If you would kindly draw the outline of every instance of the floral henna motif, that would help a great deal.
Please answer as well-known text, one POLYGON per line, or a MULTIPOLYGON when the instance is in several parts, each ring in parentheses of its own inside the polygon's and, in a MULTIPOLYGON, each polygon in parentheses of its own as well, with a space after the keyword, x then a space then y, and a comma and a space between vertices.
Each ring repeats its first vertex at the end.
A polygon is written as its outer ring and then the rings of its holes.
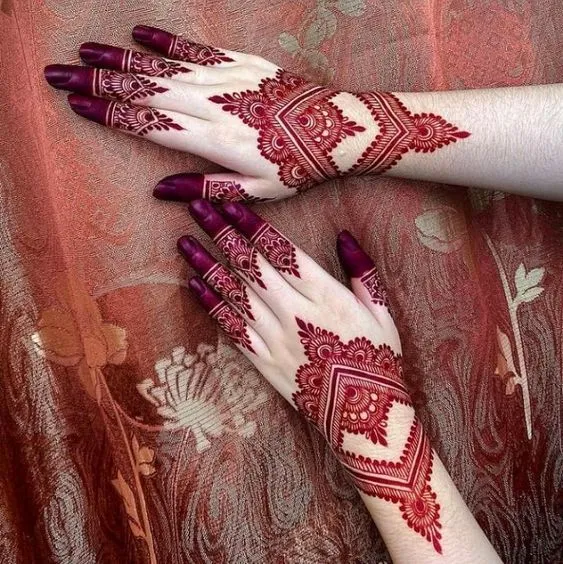
POLYGON ((161 93, 166 92, 167 88, 161 87, 147 77, 139 76, 129 73, 122 73, 98 69, 94 69, 93 78, 93 96, 106 97, 123 102, 134 101, 161 93))
POLYGON ((290 274, 300 278, 299 270, 296 258, 295 248, 292 243, 270 224, 264 222, 252 237, 251 242, 256 244, 266 258, 278 271, 290 274))
POLYGON ((357 338, 345 343, 335 334, 296 318, 299 336, 309 362, 299 367, 296 376, 298 391, 293 394, 293 400, 298 410, 317 426, 326 437, 335 453, 350 474, 357 487, 366 494, 384 499, 398 505, 403 518, 411 528, 430 542, 438 553, 442 553, 441 538, 440 507, 430 486, 433 457, 431 447, 418 419, 413 415, 412 425, 401 455, 397 460, 376 460, 347 450, 344 445, 345 434, 360 435, 377 445, 388 447, 387 428, 389 412, 396 403, 413 408, 410 397, 402 382, 402 359, 386 345, 375 346, 365 338, 357 338))
POLYGON ((211 268, 210 268, 203 278, 208 283, 222 296, 232 304, 244 315, 253 320, 254 318, 251 312, 251 308, 245 285, 225 267, 221 263, 217 263, 211 268))
POLYGON ((206 180, 203 189, 202 198, 215 202, 240 201, 244 201, 248 203, 257 203, 271 200, 271 198, 262 198, 250 195, 241 186, 241 185, 233 181, 228 181, 206 180))
POLYGON ((219 64, 223 62, 233 62, 233 59, 229 57, 224 53, 216 48, 188 41, 178 36, 176 36, 169 49, 169 56, 180 60, 189 62, 204 66, 219 64))
POLYGON ((372 268, 361 277, 360 281, 367 290, 370 296, 372 303, 386 307, 389 309, 389 304, 387 291, 382 284, 376 269, 372 268))
POLYGON ((350 174, 380 174, 388 170, 400 160, 403 154, 412 149, 416 152, 432 152, 458 140, 469 137, 470 133, 462 131, 439 116, 432 114, 411 114, 398 98, 391 93, 379 92, 373 92, 356 95, 370 111, 379 127, 379 131, 374 140, 350 170, 350 174))
POLYGON ((221 250, 228 260, 230 265, 249 280, 256 283, 261 287, 267 289, 261 278, 261 273, 258 266, 256 249, 235 231, 231 226, 227 226, 214 237, 214 242, 221 250))
POLYGON ((248 333, 246 322, 231 309, 226 302, 222 301, 209 311, 209 315, 216 320, 219 326, 235 343, 253 353, 255 352, 252 347, 248 333))
POLYGON ((142 136, 153 130, 161 131, 176 130, 183 130, 183 127, 177 124, 169 117, 155 109, 149 107, 133 106, 114 102, 110 102, 106 111, 105 122, 108 126, 124 130, 142 136))
POLYGON ((262 80, 257 91, 247 91, 210 97, 210 101, 221 105, 223 110, 237 116, 246 124, 259 131, 258 146, 260 153, 268 160, 278 166, 278 176, 285 186, 302 191, 320 182, 342 174, 330 154, 342 140, 359 132, 364 132, 365 128, 348 119, 331 100, 337 93, 321 86, 313 86, 299 77, 280 69, 275 77, 262 80))
POLYGON ((124 57, 123 67, 127 72, 137 73, 153 77, 171 77, 181 73, 189 73, 191 70, 177 62, 131 50, 125 50, 124 57))

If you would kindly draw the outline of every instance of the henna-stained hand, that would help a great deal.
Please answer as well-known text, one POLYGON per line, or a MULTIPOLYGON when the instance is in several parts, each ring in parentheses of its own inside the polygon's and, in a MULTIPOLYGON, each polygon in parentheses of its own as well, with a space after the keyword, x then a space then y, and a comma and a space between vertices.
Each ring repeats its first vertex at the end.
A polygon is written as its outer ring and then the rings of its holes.
POLYGON ((361 493, 395 504, 407 527, 430 543, 436 553, 442 553, 440 503, 431 481, 435 455, 417 417, 404 379, 399 338, 387 305, 387 299, 373 262, 348 232, 342 232, 338 239, 338 253, 343 267, 351 277, 353 292, 340 284, 271 225, 239 203, 225 203, 221 214, 208 202, 201 200, 190 203, 190 212, 225 255, 230 268, 221 265, 193 238, 180 238, 179 249, 202 278, 192 279, 190 286, 206 308, 242 351, 277 390, 301 413, 319 429, 361 493))
POLYGON ((188 201, 203 198, 216 202, 244 200, 250 202, 284 198, 332 178, 353 174, 378 174, 388 171, 408 152, 431 152, 469 136, 440 116, 429 113, 412 114, 396 94, 381 92, 357 94, 342 92, 309 82, 261 58, 195 43, 156 28, 135 26, 132 37, 140 44, 157 52, 158 56, 96 43, 85 43, 80 48, 80 57, 89 66, 51 65, 45 69, 46 80, 54 87, 71 91, 69 103, 75 112, 96 122, 144 137, 158 143, 204 157, 232 171, 218 174, 178 174, 162 179, 153 192, 158 198, 188 201))

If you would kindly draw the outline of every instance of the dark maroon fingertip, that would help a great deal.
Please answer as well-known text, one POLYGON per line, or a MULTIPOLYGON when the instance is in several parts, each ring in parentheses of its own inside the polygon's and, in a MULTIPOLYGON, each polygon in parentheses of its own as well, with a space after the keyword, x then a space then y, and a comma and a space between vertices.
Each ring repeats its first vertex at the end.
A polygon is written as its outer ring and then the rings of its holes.
POLYGON ((94 69, 87 67, 68 65, 48 65, 44 71, 45 77, 48 83, 55 88, 69 90, 80 94, 91 95, 93 90, 94 76, 94 69))
POLYGON ((244 206, 235 202, 227 202, 220 207, 225 217, 235 223, 236 223, 242 219, 244 211, 244 206))
POLYGON ((93 42, 88 42, 81 45, 79 49, 79 55, 83 62, 91 66, 102 67, 113 70, 125 70, 125 55, 127 51, 121 48, 93 42))
POLYGON ((190 202, 188 208, 191 215, 205 232, 212 238, 215 236, 222 230, 229 225, 222 216, 213 206, 209 201, 201 199, 190 202))
POLYGON ((177 244, 178 249, 182 254, 188 260, 198 251, 199 247, 197 240, 190 236, 183 236, 178 239, 177 244))
POLYGON ((192 291, 201 299, 207 292, 208 288, 204 281, 198 276, 193 276, 189 281, 189 286, 192 291))
POLYGON ((209 201, 202 199, 197 199, 190 202, 188 208, 191 214, 195 218, 204 219, 208 216, 212 214, 217 212, 209 201))
POLYGON ((106 126, 106 118, 109 105, 113 103, 103 99, 73 93, 68 96, 68 102, 74 112, 81 116, 106 126))
POLYGON ((344 270, 349 277, 354 278, 358 278, 374 267, 374 262, 365 252, 360 246, 356 239, 346 229, 337 236, 337 249, 340 261, 344 270))
POLYGON ((190 202, 196 199, 201 199, 203 194, 204 180, 204 175, 197 173, 186 173, 167 176, 157 184, 153 190, 153 196, 161 200, 180 201, 190 202))
POLYGON ((141 44, 152 48, 162 53, 168 54, 171 46, 175 38, 175 36, 163 30, 149 26, 142 25, 138 25, 133 28, 132 33, 134 40, 141 44))

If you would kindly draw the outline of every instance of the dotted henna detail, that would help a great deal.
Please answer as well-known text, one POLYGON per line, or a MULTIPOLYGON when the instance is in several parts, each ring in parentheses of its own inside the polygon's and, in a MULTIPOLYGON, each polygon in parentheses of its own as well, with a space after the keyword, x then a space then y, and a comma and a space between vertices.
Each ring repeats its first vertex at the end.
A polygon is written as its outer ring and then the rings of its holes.
POLYGON ((226 302, 222 301, 209 312, 210 316, 216 320, 219 326, 235 343, 253 353, 254 353, 248 333, 248 327, 245 321, 231 309, 226 302))
POLYGON ((258 150, 267 160, 278 166, 278 176, 286 187, 302 191, 325 180, 339 176, 341 173, 330 154, 342 140, 359 132, 364 132, 365 128, 348 119, 331 100, 337 93, 321 86, 314 86, 295 75, 279 69, 275 77, 262 80, 257 91, 250 90, 210 97, 210 101, 221 105, 223 110, 237 116, 247 125, 259 131, 258 150))
POLYGON ((165 92, 169 89, 159 86, 147 77, 135 75, 131 73, 123 73, 105 70, 95 69, 93 80, 93 92, 94 96, 110 98, 122 102, 126 102, 138 100, 165 92))
POLYGON ((233 181, 228 181, 206 180, 204 184, 202 198, 215 202, 240 201, 244 201, 248 203, 256 203, 263 202, 273 199, 271 198, 263 198, 250 195, 242 188, 240 184, 233 181))
POLYGON ((372 268, 361 277, 360 281, 368 291, 372 302, 376 305, 381 305, 389 309, 389 303, 387 291, 382 284, 376 269, 372 268))
POLYGON ((164 77, 168 78, 181 73, 188 73, 192 71, 176 61, 167 60, 163 58, 130 50, 125 50, 124 57, 123 68, 132 73, 137 73, 152 77, 164 77))
POLYGON ((382 92, 372 92, 356 95, 370 111, 379 127, 379 131, 375 138, 349 172, 356 175, 372 173, 380 174, 388 170, 400 160, 403 154, 411 150, 425 153, 432 152, 458 140, 469 137, 470 133, 460 130, 441 117, 433 114, 412 114, 394 94, 382 92))
POLYGON ((410 396, 402 382, 402 360, 387 344, 376 347, 366 338, 357 338, 345 343, 335 334, 296 318, 300 340, 309 362, 299 367, 296 376, 297 390, 292 397, 297 409, 319 428, 359 489, 367 495, 378 497, 396 504, 408 526, 431 543, 438 553, 442 553, 441 540, 440 506, 430 485, 433 459, 431 447, 418 419, 413 414, 413 421, 400 457, 390 460, 375 460, 350 451, 344 446, 346 435, 359 435, 376 445, 388 448, 388 416, 393 405, 401 404, 412 408, 410 396))
POLYGON ((186 40, 178 36, 176 36, 169 49, 169 56, 180 60, 204 66, 209 66, 219 64, 223 62, 234 62, 232 58, 228 57, 225 53, 215 48, 186 40))
POLYGON ((214 237, 214 242, 221 250, 229 262, 229 264, 251 282, 256 282, 261 288, 267 289, 261 278, 261 273, 258 266, 256 249, 245 239, 234 230, 231 226, 227 226, 214 237))
POLYGON ((142 136, 153 130, 159 131, 178 130, 183 130, 183 127, 177 124, 169 117, 155 109, 148 107, 135 106, 114 102, 110 102, 106 111, 105 121, 106 125, 142 136))
POLYGON ((251 238, 251 242, 257 245, 260 250, 271 265, 279 271, 300 278, 299 268, 296 259, 295 246, 276 229, 268 223, 264 223, 251 238))
POLYGON ((234 275, 225 267, 221 263, 217 263, 209 269, 203 278, 209 284, 222 296, 230 303, 236 307, 238 311, 252 320, 254 320, 251 309, 246 286, 234 275))

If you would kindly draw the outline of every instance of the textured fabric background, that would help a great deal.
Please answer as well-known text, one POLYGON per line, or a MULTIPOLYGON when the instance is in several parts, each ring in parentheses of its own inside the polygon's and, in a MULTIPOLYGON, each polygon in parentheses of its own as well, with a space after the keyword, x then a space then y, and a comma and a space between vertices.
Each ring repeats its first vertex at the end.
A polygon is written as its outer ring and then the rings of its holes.
MULTIPOLYGON (((155 201, 150 194, 155 181, 173 172, 215 170, 209 163, 110 131, 73 115, 61 95, 46 86, 41 73, 46 63, 78 63, 78 44, 90 40, 131 47, 130 30, 137 22, 159 26, 203 42, 259 54, 294 71, 344 89, 444 89, 563 82, 563 6, 559 0, 149 0, 0 0, 0 563, 361 562, 390 562, 385 549, 360 500, 318 435, 273 392, 237 352, 230 348, 184 289, 187 269, 174 248, 178 235, 198 232, 183 206, 155 201)), ((404 345, 406 372, 419 414, 469 507, 507 564, 558 562, 563 548, 561 422, 563 357, 563 205, 497 194, 378 177, 332 182, 288 201, 260 206, 260 212, 341 280, 334 248, 335 234, 350 228, 375 258, 388 288, 404 345)))

